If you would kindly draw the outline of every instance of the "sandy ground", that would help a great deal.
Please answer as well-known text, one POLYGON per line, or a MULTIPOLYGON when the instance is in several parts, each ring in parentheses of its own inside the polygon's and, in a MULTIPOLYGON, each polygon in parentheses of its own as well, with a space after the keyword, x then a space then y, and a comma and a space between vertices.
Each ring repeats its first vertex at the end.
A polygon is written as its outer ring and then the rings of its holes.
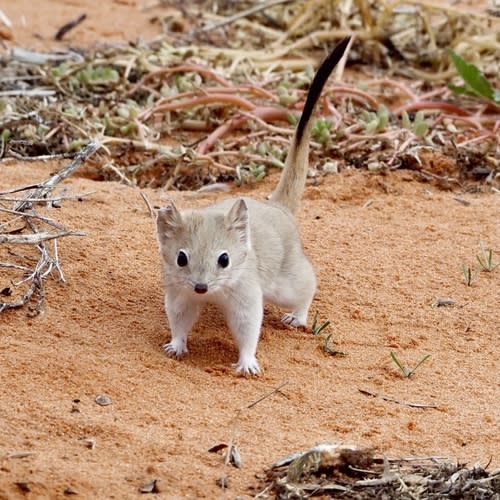
MULTIPOLYGON (((417 182, 410 172, 396 172, 386 176, 364 172, 346 172, 328 177, 320 187, 308 186, 298 220, 305 248, 317 271, 320 286, 310 312, 332 323, 322 338, 282 326, 277 307, 267 307, 257 356, 265 372, 257 378, 235 377, 231 364, 237 360, 237 350, 219 312, 211 308, 191 333, 188 356, 181 361, 167 358, 160 347, 170 336, 164 313, 159 258, 153 225, 138 189, 112 183, 99 183, 75 176, 64 183, 72 193, 94 192, 80 201, 67 201, 49 215, 72 229, 86 232, 86 237, 69 237, 60 242, 60 256, 67 282, 48 281, 45 313, 31 319, 25 310, 11 311, 0 316, 0 498, 62 498, 73 492, 82 498, 136 498, 142 485, 158 478, 159 498, 214 498, 253 494, 263 470, 280 457, 325 441, 368 445, 390 457, 425 456, 447 457, 451 460, 500 467, 500 372, 498 304, 500 293, 500 270, 481 274, 470 288, 464 285, 461 265, 473 264, 481 243, 500 251, 499 194, 455 193, 417 182), (239 447, 244 467, 224 470, 220 454, 208 453, 210 447, 234 438, 239 447), (428 353, 432 357, 409 379, 403 377, 389 356, 392 350, 411 368, 428 353), (347 355, 330 357, 323 349, 325 334, 332 334, 333 346, 347 355), (362 394, 359 389, 407 403, 422 403, 436 408, 418 408, 362 394), (244 408, 286 381, 287 385, 249 410, 244 408), (224 494, 215 482, 227 473, 230 487, 224 494), (455 306, 436 307, 437 298, 452 297, 455 306), (100 407, 94 399, 105 393, 113 404, 100 407)), ((100 2, 114 20, 97 31, 89 25, 71 34, 75 40, 132 38, 143 31, 153 37, 155 29, 141 13, 126 23, 137 2, 100 2), (115 20, 120 11, 123 24, 115 20)), ((33 11, 15 40, 27 47, 41 42, 32 33, 52 34, 60 25, 86 10, 96 12, 98 2, 40 2, 51 6, 50 14, 33 11)), ((2 189, 42 180, 63 164, 33 164, 6 162, 0 164, 0 185, 2 189)), ((202 206, 228 194, 175 195, 180 207, 202 206)), ((278 179, 275 173, 255 188, 231 192, 261 198, 271 191, 278 179)), ((20 1, 1 7, 14 22, 31 2, 20 1)), ((164 205, 168 192, 145 190, 154 205, 164 205)))

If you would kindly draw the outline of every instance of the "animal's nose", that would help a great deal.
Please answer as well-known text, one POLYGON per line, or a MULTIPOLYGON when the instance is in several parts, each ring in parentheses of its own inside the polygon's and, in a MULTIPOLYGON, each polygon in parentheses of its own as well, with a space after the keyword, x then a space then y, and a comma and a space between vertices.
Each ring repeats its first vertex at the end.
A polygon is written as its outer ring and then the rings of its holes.
POLYGON ((206 293, 208 290, 208 285, 203 283, 197 283, 194 287, 194 291, 197 293, 202 294, 206 293))

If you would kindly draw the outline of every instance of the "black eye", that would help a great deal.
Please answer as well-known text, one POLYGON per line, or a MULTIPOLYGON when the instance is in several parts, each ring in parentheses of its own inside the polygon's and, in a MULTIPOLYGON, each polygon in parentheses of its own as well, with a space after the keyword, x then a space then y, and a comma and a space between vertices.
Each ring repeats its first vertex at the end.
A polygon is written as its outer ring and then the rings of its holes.
POLYGON ((229 255, 225 252, 221 254, 218 259, 218 265, 222 267, 222 268, 226 268, 229 264, 229 255))
POLYGON ((177 258, 177 265, 180 267, 185 267, 188 263, 188 258, 185 252, 181 250, 182 251, 179 251, 177 258))

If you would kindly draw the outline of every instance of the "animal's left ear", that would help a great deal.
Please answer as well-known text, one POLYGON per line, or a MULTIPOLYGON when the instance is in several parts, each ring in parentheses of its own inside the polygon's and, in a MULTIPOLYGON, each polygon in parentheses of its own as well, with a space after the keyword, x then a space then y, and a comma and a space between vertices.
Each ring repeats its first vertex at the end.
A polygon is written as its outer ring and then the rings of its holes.
POLYGON ((228 229, 235 231, 241 242, 249 249, 251 245, 250 236, 250 230, 248 208, 244 199, 240 198, 234 204, 229 211, 225 218, 228 229))
POLYGON ((169 202, 171 203, 166 207, 159 210, 157 217, 157 229, 160 240, 172 238, 178 230, 182 227, 183 223, 182 215, 178 210, 173 202, 169 202))

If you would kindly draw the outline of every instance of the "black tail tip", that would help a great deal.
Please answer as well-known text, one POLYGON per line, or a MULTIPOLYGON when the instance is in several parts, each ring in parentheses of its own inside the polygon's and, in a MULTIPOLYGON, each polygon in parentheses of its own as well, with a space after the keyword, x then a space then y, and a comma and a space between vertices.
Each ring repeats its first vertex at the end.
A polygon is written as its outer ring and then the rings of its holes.
POLYGON ((352 35, 348 35, 339 41, 332 51, 331 54, 330 58, 331 57, 338 60, 339 59, 343 56, 352 38, 352 35))

